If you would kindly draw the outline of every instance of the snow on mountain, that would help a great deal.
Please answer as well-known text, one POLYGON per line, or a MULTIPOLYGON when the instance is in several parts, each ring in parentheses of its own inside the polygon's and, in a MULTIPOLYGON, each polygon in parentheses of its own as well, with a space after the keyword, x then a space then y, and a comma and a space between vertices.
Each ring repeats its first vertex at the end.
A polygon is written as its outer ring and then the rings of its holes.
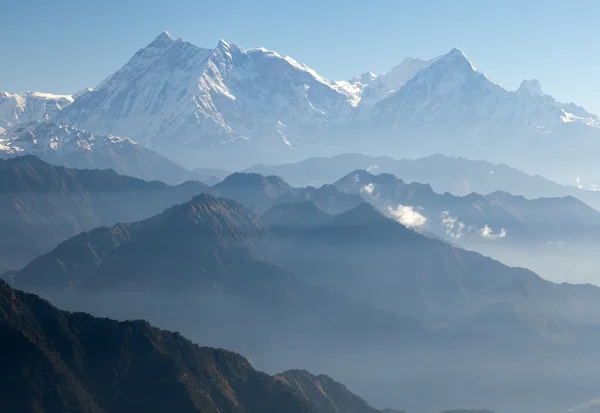
POLYGON ((423 69, 433 63, 437 58, 429 60, 407 57, 399 64, 386 73, 378 76, 369 83, 362 94, 363 105, 369 100, 372 104, 383 98, 388 94, 402 87, 406 82, 423 69))
POLYGON ((349 82, 332 82, 291 58, 263 48, 247 50, 239 46, 220 41, 215 49, 203 49, 180 39, 176 40, 165 31, 146 47, 137 52, 122 68, 91 91, 80 96, 60 117, 60 122, 70 124, 104 134, 114 134, 132 137, 141 142, 164 151, 169 151, 176 148, 179 156, 191 150, 195 156, 226 149, 233 152, 232 144, 239 143, 245 150, 275 152, 294 148, 313 131, 332 121, 349 121, 360 98, 360 89, 349 82))
POLYGON ((13 125, 23 122, 47 120, 56 117, 59 111, 73 102, 73 97, 69 95, 55 95, 47 93, 35 92, 12 93, 0 91, 0 128, 5 129, 13 125))
POLYGON ((530 80, 523 80, 520 86, 516 92, 522 93, 533 96, 540 95, 544 95, 541 85, 537 79, 530 80))
POLYGON ((358 87, 362 87, 370 85, 377 77, 377 75, 371 72, 366 72, 362 74, 357 76, 356 76, 349 80, 349 83, 353 84, 357 84, 358 87))
MULTIPOLYGON (((40 97, 35 94, 4 95, 0 103, 0 128, 7 128, 19 121, 52 119, 56 123, 74 126, 101 135, 126 136, 190 167, 242 168, 257 163, 279 163, 317 155, 331 155, 350 151, 397 156, 424 156, 442 151, 450 155, 465 156, 512 163, 531 173, 546 172, 517 162, 515 151, 523 155, 535 150, 539 156, 538 166, 569 158, 562 171, 568 171, 581 153, 590 155, 600 143, 600 118, 572 103, 562 103, 545 94, 537 80, 524 81, 517 91, 508 90, 476 68, 459 48, 431 60, 407 58, 387 73, 379 75, 368 72, 347 81, 333 81, 291 58, 263 48, 247 49, 221 40, 214 49, 201 48, 164 32, 134 55, 123 67, 93 88, 78 92, 70 105, 71 97, 40 97)), ((577 176, 587 177, 589 171, 578 169, 577 176)))
POLYGON ((480 137, 484 133, 501 130, 505 132, 512 132, 525 129, 541 133, 551 132, 553 128, 567 122, 580 122, 590 126, 599 126, 598 119, 595 115, 579 110, 577 115, 566 111, 571 107, 559 103, 550 96, 543 94, 538 81, 525 81, 516 93, 506 89, 475 68, 461 50, 455 48, 447 54, 437 59, 421 70, 396 91, 388 94, 375 104, 373 111, 373 120, 380 125, 385 125, 392 130, 424 126, 431 127, 445 134, 457 133, 480 137))
POLYGON ((121 146, 136 146, 135 142, 130 139, 113 136, 98 136, 83 130, 66 126, 60 126, 51 122, 30 121, 7 129, 0 137, 0 151, 6 156, 17 156, 27 154, 40 155, 44 156, 50 154, 64 155, 74 152, 88 152, 96 150, 108 150, 112 147, 121 146))
POLYGON ((0 133, 0 158, 7 158, 25 155, 35 155, 50 163, 76 168, 98 169, 113 169, 121 174, 132 176, 148 180, 161 180, 168 183, 177 184, 190 179, 193 174, 178 165, 154 152, 147 149, 130 139, 111 135, 106 136, 93 134, 87 131, 67 126, 58 125, 49 121, 32 121, 15 125, 0 133))

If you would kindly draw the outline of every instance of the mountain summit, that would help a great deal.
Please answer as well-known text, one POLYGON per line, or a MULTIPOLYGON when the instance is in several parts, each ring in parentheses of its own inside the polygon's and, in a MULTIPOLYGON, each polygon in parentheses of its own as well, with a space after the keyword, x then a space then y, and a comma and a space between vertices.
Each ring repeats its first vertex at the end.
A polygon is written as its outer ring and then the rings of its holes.
POLYGON ((533 79, 531 80, 523 80, 517 92, 524 93, 533 96, 539 96, 544 95, 541 85, 537 79, 533 79))
POLYGON ((291 58, 263 48, 248 50, 221 40, 214 49, 200 48, 182 40, 175 40, 165 32, 144 48, 139 51, 118 71, 95 89, 79 97, 71 108, 62 112, 61 121, 99 132, 131 137, 168 153, 177 152, 178 158, 182 159, 183 151, 192 151, 196 157, 207 158, 208 153, 225 151, 233 157, 240 147, 253 152, 281 152, 296 147, 297 139, 332 119, 348 118, 357 100, 356 89, 347 82, 332 82, 291 58))

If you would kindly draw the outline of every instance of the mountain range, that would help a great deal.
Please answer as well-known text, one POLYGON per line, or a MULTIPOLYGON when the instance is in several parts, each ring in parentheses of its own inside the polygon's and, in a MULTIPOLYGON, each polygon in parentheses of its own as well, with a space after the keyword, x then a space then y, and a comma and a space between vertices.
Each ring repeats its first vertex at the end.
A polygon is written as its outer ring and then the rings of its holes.
POLYGON ((57 97, 48 95, 49 109, 29 117, 12 114, 22 112, 22 99, 6 98, 3 125, 13 125, 16 120, 40 120, 51 118, 55 123, 80 128, 94 134, 127 137, 187 167, 215 167, 236 170, 257 163, 278 163, 296 160, 312 155, 332 155, 351 150, 373 155, 422 156, 440 152, 497 162, 508 162, 530 173, 538 173, 563 183, 572 183, 578 176, 594 184, 600 175, 590 154, 594 153, 600 133, 600 119, 575 104, 559 102, 544 93, 538 81, 525 81, 517 91, 507 90, 475 67, 459 49, 453 49, 445 55, 428 60, 409 58, 383 75, 364 74, 347 81, 331 81, 291 58, 263 48, 249 50, 220 40, 215 48, 206 49, 172 37, 165 32, 139 51, 120 69, 95 87, 79 93, 70 104, 68 99, 55 104, 57 97), (537 152, 535 164, 526 154, 537 152))
POLYGON ((184 413, 216 412, 269 412, 320 413, 310 402, 295 393, 293 389, 279 380, 254 370, 246 359, 229 351, 197 346, 179 334, 160 330, 143 321, 118 322, 114 320, 95 318, 87 314, 60 311, 38 297, 12 289, 0 279, 0 337, 3 347, 0 357, 3 367, 0 376, 0 396, 3 410, 12 412, 35 413, 89 412, 93 413, 160 412, 171 410, 184 413))
MULTIPOLYGON (((469 171, 483 172, 492 164, 438 156, 417 161, 397 161, 390 159, 381 159, 382 169, 373 164, 367 169, 353 171, 333 183, 317 188, 311 187, 286 189, 285 193, 274 199, 263 197, 262 204, 268 206, 312 200, 325 213, 336 214, 352 209, 367 200, 385 214, 425 235, 498 259, 507 264, 531 269, 545 278, 559 282, 563 281, 598 284, 599 280, 595 270, 598 264, 597 255, 600 213, 572 196, 563 194, 587 195, 592 201, 597 192, 565 187, 538 177, 529 176, 502 165, 492 170, 498 179, 478 179, 474 172, 472 181, 479 186, 516 186, 527 187, 527 182, 541 182, 537 191, 557 195, 548 197, 530 199, 497 190, 486 195, 471 192, 462 196, 434 191, 431 185, 417 182, 408 183, 383 170, 407 171, 408 176, 432 177, 437 169, 442 177, 434 181, 437 187, 460 182, 468 183, 469 171)), ((324 177, 334 176, 355 164, 364 166, 374 159, 360 155, 349 155, 328 159, 315 158, 300 163, 272 167, 262 166, 251 169, 271 173, 279 172, 299 182, 311 181, 311 177, 322 171, 324 177)), ((298 225, 303 225, 303 214, 312 215, 307 205, 307 210, 295 211, 291 208, 274 208, 265 215, 265 219, 277 221, 282 216, 298 215, 298 225)), ((243 196, 238 199, 243 205, 251 206, 243 196)))
POLYGON ((474 237, 492 240, 505 238, 510 233, 510 240, 519 243, 531 242, 544 243, 560 239, 564 242, 595 238, 600 226, 600 212, 573 197, 529 199, 501 191, 496 191, 487 195, 471 194, 460 197, 449 193, 439 194, 433 191, 431 185, 418 183, 406 183, 391 174, 373 174, 365 170, 355 170, 333 184, 342 192, 361 196, 382 210, 388 212, 406 226, 416 228, 426 228, 438 235, 454 240, 469 241, 474 237))
POLYGON ((60 110, 72 103, 75 97, 68 95, 55 95, 46 93, 34 92, 16 93, 0 92, 0 132, 9 127, 21 123, 25 123, 33 121, 44 121, 57 117, 60 110))
POLYGON ((141 320, 121 322, 93 317, 87 314, 62 312, 37 296, 12 289, 0 279, 0 335, 4 348, 0 358, 4 367, 0 374, 2 406, 10 411, 59 413, 64 411, 83 412, 127 412, 131 411, 160 412, 174 408, 179 412, 276 412, 280 411, 304 413, 403 413, 392 409, 379 410, 372 407, 342 384, 325 375, 314 375, 305 370, 291 370, 272 376, 256 371, 246 359, 230 351, 198 346, 177 333, 160 330, 141 320))
POLYGON ((19 123, 0 132, 0 158, 6 159, 26 155, 35 155, 52 164, 73 168, 88 169, 113 169, 120 174, 151 181, 158 180, 175 185, 191 180, 201 180, 213 184, 218 182, 229 173, 222 170, 207 168, 197 168, 191 171, 147 148, 129 139, 111 135, 106 136, 93 134, 87 131, 55 123, 47 120, 19 123))
POLYGON ((549 406, 567 408, 595 396, 594 373, 586 367, 597 362, 592 346, 597 339, 598 288, 551 283, 526 270, 510 268, 488 258, 453 247, 410 230, 365 203, 334 217, 307 213, 312 202, 297 203, 302 211, 305 225, 298 227, 295 213, 280 214, 272 231, 261 218, 236 202, 204 194, 143 221, 94 229, 75 236, 20 270, 3 274, 14 286, 39 293, 61 307, 119 319, 144 318, 161 327, 170 327, 205 345, 229 348, 248 356, 257 367, 272 373, 298 367, 330 373, 378 404, 430 412, 454 405, 487 406, 505 412, 521 405, 534 412, 548 411, 549 406), (530 397, 506 397, 520 380, 533 380, 542 388, 563 388, 538 406, 530 397), (437 398, 424 400, 429 392, 434 392, 437 398))
POLYGON ((407 182, 429 183, 438 194, 447 192, 460 196, 476 193, 484 195, 496 191, 501 191, 530 198, 557 197, 572 196, 585 202, 596 209, 600 209, 600 194, 593 185, 581 178, 573 180, 572 185, 562 185, 541 176, 528 174, 504 164, 496 164, 482 160, 475 160, 438 154, 416 159, 396 159, 385 156, 374 157, 356 153, 348 153, 330 157, 312 157, 299 162, 277 165, 260 164, 252 166, 244 171, 270 175, 277 175, 296 187, 309 185, 320 186, 334 182, 353 171, 361 169, 375 174, 390 173, 407 182))
POLYGON ((163 32, 101 83, 71 95, 0 92, 0 363, 0 410, 36 413, 162 411, 200 412, 395 413, 402 411, 460 413, 516 412, 555 413, 595 411, 600 390, 600 295, 597 250, 600 245, 600 163, 600 118, 575 104, 560 102, 545 93, 538 80, 524 80, 516 91, 507 89, 475 66, 459 48, 431 59, 407 58, 384 74, 366 72, 345 80, 331 80, 290 57, 264 48, 247 48, 221 40, 213 48, 202 48, 163 32))
POLYGON ((169 186, 161 182, 148 182, 138 179, 119 175, 112 170, 80 170, 51 165, 32 155, 0 161, 0 220, 2 231, 0 238, 0 271, 20 268, 40 254, 48 252, 61 242, 80 232, 104 225, 111 225, 117 222, 134 221, 151 216, 174 204, 186 201, 195 195, 208 190, 207 186, 199 182, 190 181, 177 186, 169 186))

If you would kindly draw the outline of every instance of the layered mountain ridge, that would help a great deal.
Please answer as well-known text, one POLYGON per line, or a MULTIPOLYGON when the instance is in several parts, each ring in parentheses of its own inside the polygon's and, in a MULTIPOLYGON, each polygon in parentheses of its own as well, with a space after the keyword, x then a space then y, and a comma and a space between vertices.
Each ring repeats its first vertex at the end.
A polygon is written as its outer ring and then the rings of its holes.
MULTIPOLYGON (((203 194, 141 221, 99 227, 74 236, 20 270, 3 274, 15 286, 39 293, 64 308, 120 319, 147 319, 156 325, 177 330, 206 345, 228 348, 249 356, 256 365, 272 373, 296 367, 333 374, 371 400, 412 410, 424 400, 417 393, 425 383, 438 397, 427 403, 427 412, 458 405, 513 406, 531 402, 526 398, 507 401, 506 394, 519 379, 552 380, 547 386, 569 387, 569 399, 557 396, 550 401, 566 408, 594 396, 594 381, 583 381, 577 374, 582 371, 581 355, 597 360, 591 347, 597 338, 597 287, 549 283, 528 270, 510 268, 490 259, 426 237, 381 214, 374 206, 364 202, 338 215, 329 215, 321 205, 338 204, 347 208, 352 204, 334 186, 308 191, 293 189, 279 178, 236 173, 216 187, 252 206, 265 206, 283 196, 282 203, 259 216, 234 201, 203 194), (571 363, 573 370, 556 375, 564 363, 571 363), (479 383, 492 383, 473 392, 479 383), (464 368, 465 359, 477 367, 464 368)), ((94 199, 87 191, 71 191, 89 180, 99 188, 107 185, 88 171, 59 171, 60 167, 46 166, 47 171, 9 189, 10 195, 46 189, 42 176, 67 187, 54 191, 67 213, 70 204, 61 200, 74 194, 88 202, 94 199)), ((32 166, 26 157, 0 162, 1 167, 19 162, 24 165, 11 176, 25 174, 32 166)), ((37 205, 20 196, 18 205, 37 205)), ((127 177, 133 187, 159 183, 140 183, 127 177)), ((131 200, 115 206, 133 205, 131 200)))
POLYGON ((60 125, 48 120, 19 123, 0 132, 0 158, 10 158, 26 155, 35 155, 50 163, 71 168, 92 169, 113 169, 121 174, 147 180, 158 180, 173 184, 177 184, 194 179, 198 176, 206 177, 203 170, 189 171, 172 161, 130 139, 112 135, 98 135, 85 130, 65 125, 60 125))
POLYGON ((80 170, 51 165, 32 155, 0 161, 0 222, 3 230, 0 239, 0 271, 20 268, 38 255, 49 251, 67 238, 99 226, 142 219, 155 214, 172 205, 188 200, 196 195, 209 189, 205 184, 191 181, 177 186, 170 186, 160 182, 149 182, 117 174, 114 170, 80 170))
POLYGON ((12 289, 0 279, 0 339, 3 344, 0 394, 3 410, 16 412, 29 413, 91 412, 95 413, 144 411, 149 413, 166 411, 172 409, 182 413, 253 412, 259 413, 286 411, 298 413, 319 413, 309 401, 297 395, 292 388, 266 374, 256 371, 246 359, 229 351, 197 346, 179 334, 160 330, 143 321, 119 322, 107 319, 95 318, 87 314, 62 312, 36 296, 12 289))

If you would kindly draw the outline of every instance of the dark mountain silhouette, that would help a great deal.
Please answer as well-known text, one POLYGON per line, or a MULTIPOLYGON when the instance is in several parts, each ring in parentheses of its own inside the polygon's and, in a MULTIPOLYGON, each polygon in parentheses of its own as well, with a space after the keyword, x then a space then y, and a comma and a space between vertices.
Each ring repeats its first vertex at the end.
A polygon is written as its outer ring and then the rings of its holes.
POLYGON ((267 277, 269 270, 266 264, 254 263, 255 248, 253 244, 268 235, 267 231, 256 217, 239 204, 231 200, 219 199, 207 194, 202 194, 183 204, 176 205, 151 218, 129 224, 118 224, 113 227, 102 227, 84 232, 61 244, 49 254, 38 257, 18 273, 17 286, 62 290, 68 288, 79 290, 121 290, 144 291, 149 290, 162 291, 166 288, 176 291, 184 291, 190 288, 211 288, 212 283, 219 282, 221 288, 238 288, 238 280, 229 278, 241 272, 256 272, 267 277), (166 283, 163 274, 176 274, 166 283))
POLYGON ((37 296, 12 289, 0 280, 0 339, 2 343, 0 381, 0 396, 3 411, 25 413, 92 412, 96 413, 155 412, 175 411, 183 413, 228 412, 240 412, 273 413, 282 411, 300 413, 315 412, 309 402, 295 394, 290 387, 267 375, 254 370, 246 359, 230 351, 199 347, 177 333, 160 330, 143 321, 118 322, 108 319, 95 318, 83 313, 70 313, 58 310, 37 296))
POLYGON ((275 206, 264 212, 261 216, 262 220, 272 233, 276 234, 288 231, 295 231, 304 228, 311 228, 325 222, 330 219, 330 215, 325 212, 322 208, 313 201, 304 201, 293 203, 287 202, 275 206))
POLYGON ((345 193, 340 191, 333 185, 324 185, 319 188, 309 187, 298 189, 293 192, 287 192, 274 200, 272 204, 277 204, 287 202, 296 202, 309 201, 313 202, 328 213, 333 214, 338 214, 353 208, 365 201, 358 195, 345 193))
POLYGON ((596 288, 554 285, 525 270, 515 270, 477 254, 466 252, 427 238, 387 218, 367 203, 318 225, 288 231, 286 237, 272 235, 258 217, 236 202, 204 194, 155 216, 139 222, 95 229, 72 238, 19 271, 4 275, 16 286, 38 292, 63 308, 121 319, 146 319, 158 326, 177 330, 201 344, 227 348, 248 356, 257 367, 272 373, 292 368, 326 371, 373 402, 412 410, 439 411, 448 406, 473 405, 508 408, 524 406, 537 413, 550 406, 568 406, 594 397, 597 380, 582 380, 577 374, 585 369, 581 356, 597 360, 589 343, 597 342, 597 335, 587 327, 596 320, 598 298, 596 288), (529 395, 515 397, 514 387, 523 380, 538 383, 537 391, 547 387, 568 389, 569 399, 561 392, 552 392, 538 408, 529 395), (558 352, 560 338, 581 346, 558 352), (556 375, 561 363, 572 363, 573 370, 556 375), (495 314, 506 315, 505 306, 518 316, 495 319, 495 314), (424 385, 437 396, 432 401, 423 394, 424 385), (421 315, 431 328, 426 328, 410 314, 421 315), (306 282, 324 285, 336 292, 306 282))
MULTIPOLYGON (((595 352, 588 347, 588 343, 600 341, 598 309, 600 288, 588 285, 554 284, 525 269, 508 267, 498 262, 475 253, 453 247, 439 240, 428 238, 384 216, 372 205, 365 203, 355 209, 333 217, 322 224, 296 230, 289 225, 287 231, 277 233, 278 264, 293 271, 301 279, 342 293, 354 299, 368 302, 379 308, 399 314, 410 314, 422 320, 432 328, 442 327, 482 334, 528 347, 537 355, 534 364, 540 362, 534 375, 551 375, 561 382, 566 376, 558 373, 566 364, 574 371, 587 369, 579 358, 582 354, 596 360, 595 352), (585 337, 580 335, 582 331, 586 331, 585 337)), ((482 402, 476 404, 497 408, 498 404, 482 402)), ((584 380, 578 386, 588 386, 584 380)))
MULTIPOLYGON (((204 194, 153 217, 139 222, 99 228, 76 236, 61 244, 53 251, 36 259, 21 271, 4 274, 15 286, 37 292, 61 307, 119 319, 147 319, 158 326, 174 329, 205 345, 228 348, 248 356, 257 367, 272 372, 298 367, 331 372, 372 400, 381 398, 382 403, 412 407, 420 403, 421 397, 415 397, 425 380, 439 395, 432 406, 436 409, 456 404, 475 383, 488 380, 531 356, 523 346, 506 343, 501 339, 445 329, 429 330, 412 317, 384 312, 366 303, 355 302, 340 294, 304 283, 285 271, 271 264, 273 237, 257 217, 236 202, 204 194), (394 377, 394 392, 372 377, 394 377), (459 388, 443 390, 451 376, 459 388), (476 364, 478 368, 460 369, 466 359, 476 364)), ((489 401, 484 395, 476 392, 469 399, 489 401)))
POLYGON ((211 187, 210 192, 216 196, 232 199, 242 204, 248 208, 256 212, 261 212, 273 205, 273 200, 284 194, 293 192, 293 188, 278 176, 265 176, 254 173, 233 173, 215 185, 211 187))
MULTIPOLYGON (((278 238, 279 264, 286 268, 293 268, 296 275, 308 281, 341 291, 356 299, 365 300, 393 312, 411 314, 433 323, 442 323, 472 315, 501 303, 524 313, 568 322, 583 321, 582 317, 594 313, 600 293, 598 287, 551 283, 525 269, 511 268, 489 258, 451 246, 439 240, 426 237, 384 216, 372 205, 364 203, 354 209, 333 217, 324 223, 294 233, 290 230, 278 238), (580 294, 577 306, 572 302, 580 294)), ((599 322, 599 318, 591 317, 585 322, 599 322)), ((280 219, 279 226, 285 225, 280 219)), ((554 328, 547 324, 544 328, 554 328)))
POLYGON ((337 382, 327 375, 314 375, 305 370, 289 370, 275 376, 275 378, 287 384, 308 401, 313 404, 318 413, 383 413, 372 407, 364 400, 350 391, 347 387, 342 384, 337 382))
POLYGON ((51 165, 33 156, 24 156, 3 161, 0 165, 0 218, 2 230, 0 237, 0 271, 20 268, 36 256, 46 252, 68 238, 82 231, 102 225, 111 225, 117 222, 138 220, 153 215, 174 204, 182 202, 207 189, 201 182, 189 182, 173 187, 157 181, 151 182, 119 175, 111 170, 80 170, 51 165))

